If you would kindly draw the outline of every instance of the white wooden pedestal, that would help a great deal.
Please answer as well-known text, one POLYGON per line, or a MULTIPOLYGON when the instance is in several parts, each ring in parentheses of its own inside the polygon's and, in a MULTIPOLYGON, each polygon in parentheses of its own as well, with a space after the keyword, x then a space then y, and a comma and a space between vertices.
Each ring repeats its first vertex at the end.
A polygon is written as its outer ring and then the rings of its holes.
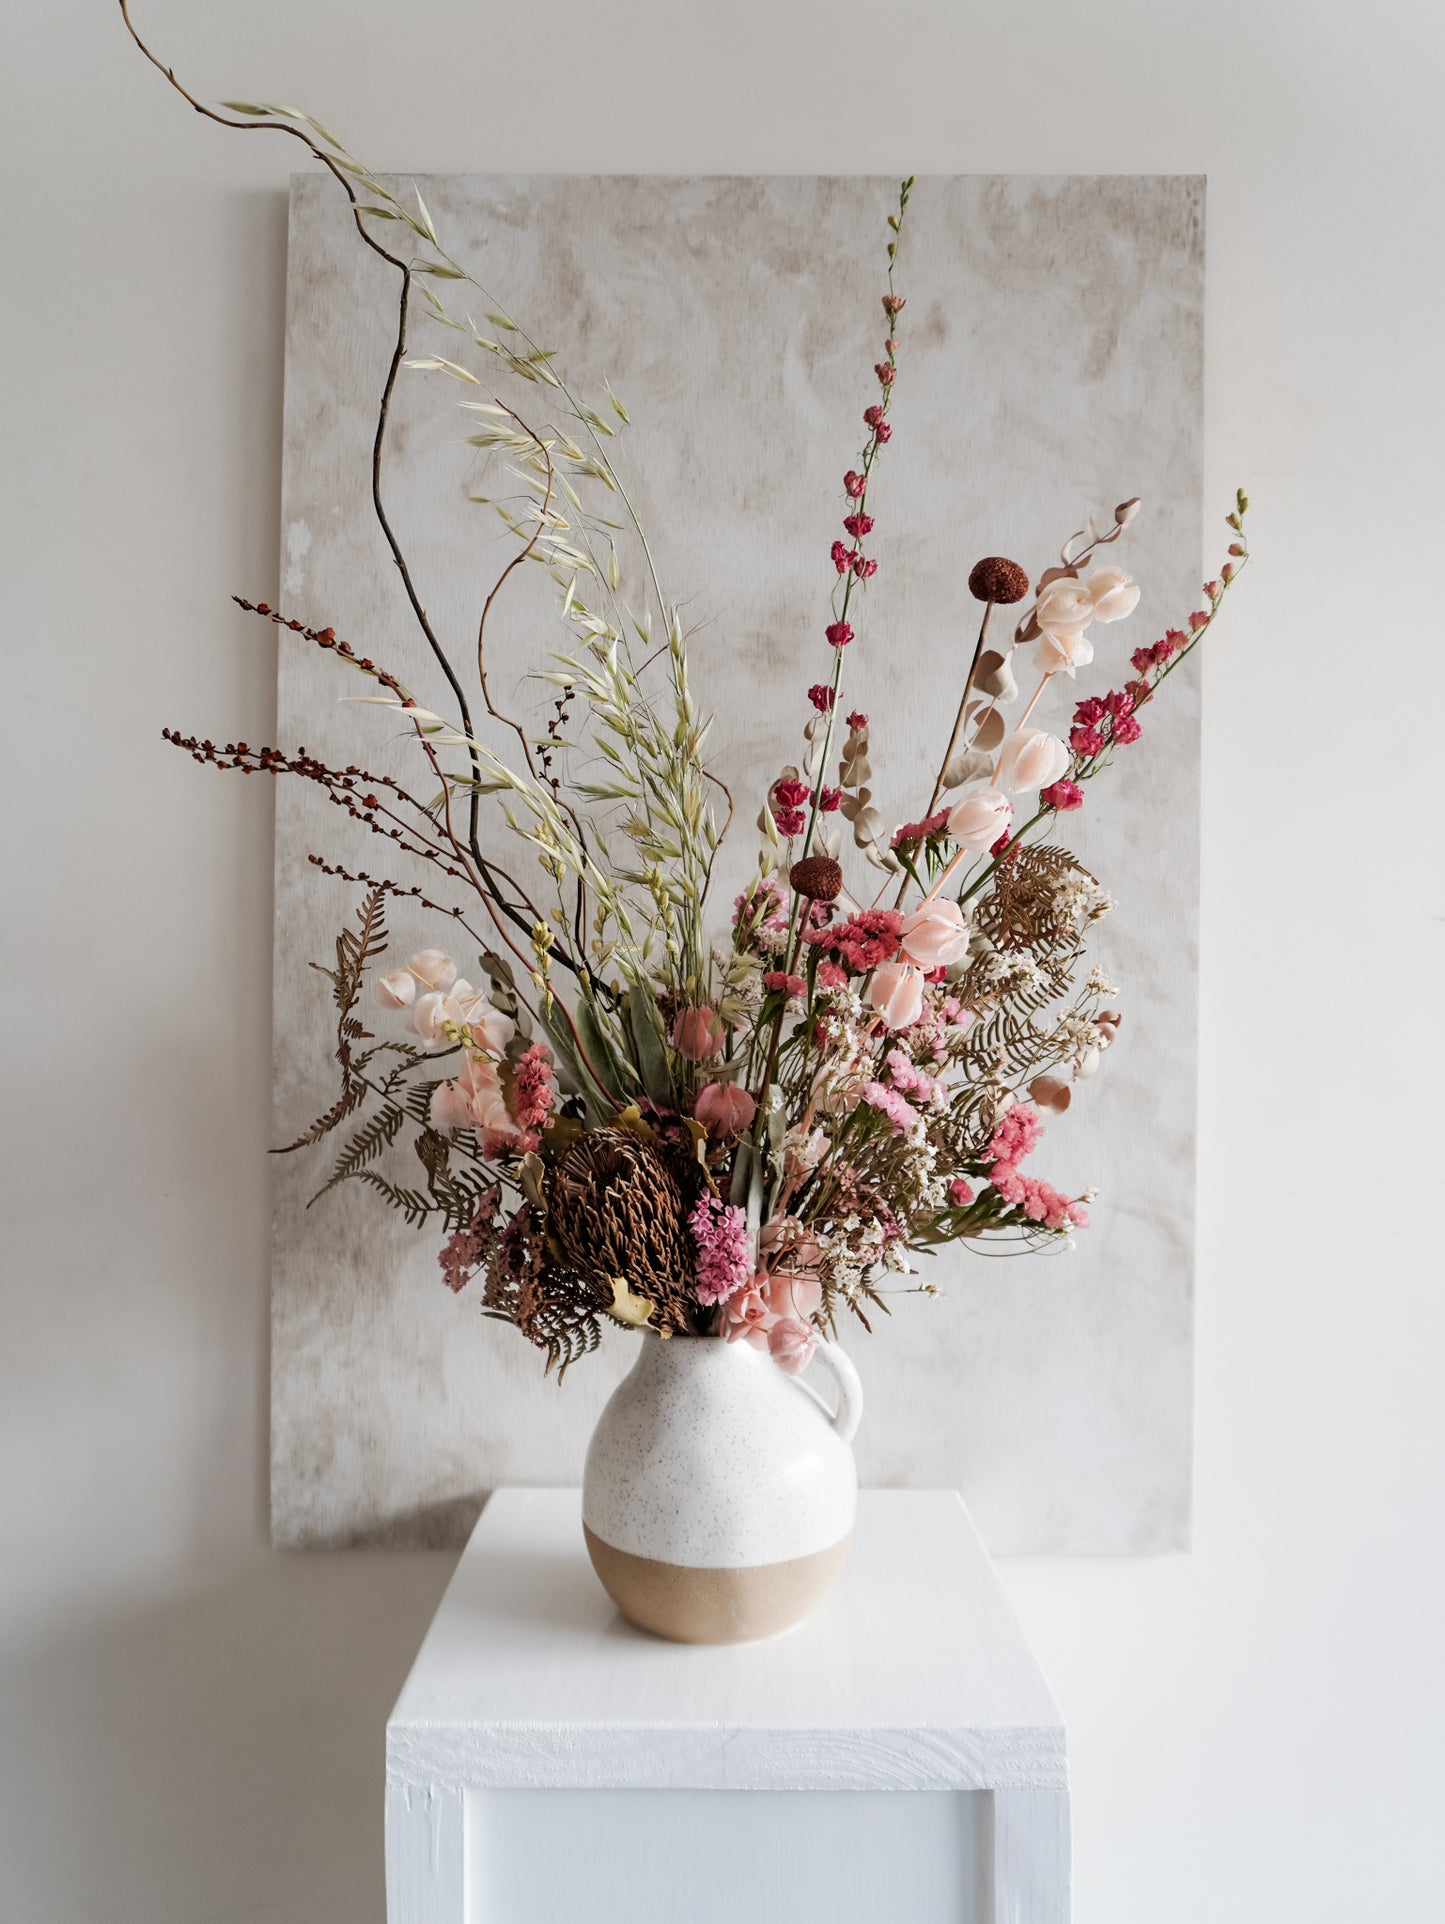
POLYGON ((634 1630, 614 1612, 585 1558, 577 1491, 503 1489, 491 1499, 470 1540, 387 1727, 386 1847, 389 1924, 1068 1924, 1069 1828, 1065 1735, 1059 1712, 959 1497, 947 1492, 862 1492, 852 1559, 836 1590, 805 1625, 767 1643, 726 1647, 678 1647, 634 1630))

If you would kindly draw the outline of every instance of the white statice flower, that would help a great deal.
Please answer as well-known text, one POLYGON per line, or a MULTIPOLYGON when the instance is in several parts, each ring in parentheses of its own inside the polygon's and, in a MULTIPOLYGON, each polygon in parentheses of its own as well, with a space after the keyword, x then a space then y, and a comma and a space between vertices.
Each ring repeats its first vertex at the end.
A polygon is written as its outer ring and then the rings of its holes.
POLYGON ((1056 915, 1076 928, 1101 917, 1114 907, 1114 899, 1091 877, 1079 870, 1073 870, 1060 877, 1051 893, 1051 905, 1056 915))
POLYGON ((1093 966, 1086 977, 1085 987, 1088 992, 1103 996, 1113 995, 1119 993, 1119 985, 1112 980, 1103 969, 1093 966))
POLYGON ((1002 999, 1013 993, 1047 987, 1046 978, 1031 953, 1026 950, 1013 951, 990 949, 977 956, 973 965, 971 986, 996 999, 1002 999))
POLYGON ((785 1134, 783 1145, 784 1163, 791 1175, 814 1171, 828 1152, 829 1140, 822 1127, 806 1131, 799 1125, 794 1125, 785 1134))
POLYGON ((1091 1051, 1097 1051, 1108 1046, 1104 1033, 1097 1023, 1077 1009, 1072 1009, 1061 1018, 1050 1040, 1061 1055, 1076 1060, 1082 1059, 1091 1051))

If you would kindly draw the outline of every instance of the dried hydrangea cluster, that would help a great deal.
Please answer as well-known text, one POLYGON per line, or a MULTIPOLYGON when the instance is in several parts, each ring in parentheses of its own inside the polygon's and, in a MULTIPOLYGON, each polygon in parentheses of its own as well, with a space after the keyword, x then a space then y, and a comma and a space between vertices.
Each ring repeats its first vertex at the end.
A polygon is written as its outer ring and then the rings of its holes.
POLYGON ((873 480, 890 437, 906 302, 893 283, 913 180, 890 213, 881 329, 856 464, 845 468, 820 678, 807 689, 798 762, 782 767, 762 801, 757 873, 734 903, 730 937, 715 947, 709 905, 716 853, 733 815, 732 797, 702 756, 707 727, 691 693, 685 632, 610 449, 629 417, 611 390, 584 401, 558 362, 446 252, 423 202, 406 203, 298 109, 238 103, 218 112, 185 95, 208 118, 299 139, 346 193, 359 238, 397 273, 396 346, 379 400, 373 471, 377 522, 451 699, 450 713, 425 710, 396 676, 327 628, 241 602, 374 685, 369 696, 413 742, 420 786, 307 754, 166 733, 199 761, 222 769, 296 776, 425 878, 401 882, 315 853, 316 868, 367 890, 356 928, 342 932, 332 969, 340 1095, 291 1148, 346 1134, 326 1187, 360 1181, 414 1222, 441 1225, 443 1278, 456 1291, 479 1278, 484 1311, 514 1324, 561 1368, 595 1346, 607 1320, 635 1330, 749 1342, 795 1371, 846 1311, 863 1320, 895 1290, 922 1288, 918 1258, 946 1243, 1049 1244, 1085 1226, 1088 1197, 1065 1195, 1030 1168, 1045 1123, 1097 1069, 1119 1028, 1114 985, 1085 957, 1109 895, 1051 833, 1117 752, 1142 738, 1144 711, 1210 627, 1246 553, 1239 496, 1228 561, 1183 626, 1129 654, 1132 678, 1078 700, 1066 740, 1030 723, 1043 689, 1093 663, 1097 631, 1133 613, 1140 587, 1101 552, 1121 539, 1139 502, 1072 537, 1036 583, 1009 557, 984 557, 968 576, 982 619, 931 790, 907 822, 888 821, 874 798, 868 715, 844 705, 845 670, 875 573, 873 480), (462 383, 472 443, 515 484, 488 494, 513 543, 462 659, 431 623, 383 505, 388 409, 403 367, 462 383), (556 690, 545 726, 504 715, 487 683, 486 626, 497 597, 524 563, 551 576, 567 643, 544 678, 556 690), (386 968, 386 897, 403 895, 452 923, 450 942, 386 968), (488 797, 516 838, 528 884, 502 866, 479 826, 488 797), (408 354, 417 319, 451 333, 450 354, 408 354), (989 645, 995 609, 1017 610, 1011 637, 989 645), (486 329, 438 290, 475 294, 486 329), (475 957, 480 987, 463 977, 457 949, 475 957), (1036 682, 1015 719, 1021 668, 1036 682))

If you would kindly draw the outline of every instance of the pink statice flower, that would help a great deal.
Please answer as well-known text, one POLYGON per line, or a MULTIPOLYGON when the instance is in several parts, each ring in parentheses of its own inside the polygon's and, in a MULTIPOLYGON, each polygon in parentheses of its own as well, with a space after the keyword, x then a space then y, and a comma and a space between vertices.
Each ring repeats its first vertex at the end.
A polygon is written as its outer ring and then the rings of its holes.
POLYGON ((891 839, 890 847, 895 850, 922 841, 935 834, 939 833, 947 827, 950 810, 945 808, 919 821, 904 824, 896 830, 891 839))
POLYGON ((807 984, 804 978, 781 971, 766 971, 762 977, 762 986, 767 993, 784 992, 790 1000, 805 1000, 807 995, 807 984))
POLYGON ((1081 1228, 1088 1227, 1088 1215, 1082 1204, 1066 1197, 1046 1181, 1022 1175, 1015 1165, 997 1165, 990 1180, 1006 1202, 1020 1209, 1028 1219, 1056 1231, 1072 1226, 1081 1228))
POLYGON ((898 1089, 875 1080, 865 1083, 861 1091, 862 1101, 887 1117, 894 1135, 904 1134, 919 1121, 919 1113, 898 1089))
POLYGON ((899 911, 888 909, 866 909, 844 922, 821 930, 807 932, 805 939, 836 954, 852 973, 862 974, 891 958, 897 951, 903 917, 899 911))
POLYGON ((748 1284, 753 1273, 751 1240, 744 1211, 707 1193, 700 1198, 687 1220, 698 1252, 695 1291, 698 1301, 708 1305, 724 1302, 748 1284))
POLYGON ((884 1058, 884 1067, 894 1087, 923 1104, 931 1103, 938 1094, 939 1083, 911 1061, 901 1048, 893 1047, 884 1058))
POLYGON ((842 988, 846 986, 848 978, 845 970, 838 964, 832 961, 826 960, 819 964, 816 974, 817 985, 824 990, 842 988))
POLYGON ((1036 1108, 1027 1103, 1015 1103, 997 1123, 982 1159, 997 1164, 1016 1165, 1030 1154, 1042 1136, 1044 1124, 1036 1108))

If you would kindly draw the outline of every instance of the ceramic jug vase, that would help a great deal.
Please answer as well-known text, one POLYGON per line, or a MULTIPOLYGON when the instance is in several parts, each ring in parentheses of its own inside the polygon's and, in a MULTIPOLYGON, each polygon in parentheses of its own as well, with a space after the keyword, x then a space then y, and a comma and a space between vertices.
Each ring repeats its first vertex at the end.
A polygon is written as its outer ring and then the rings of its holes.
POLYGON ((637 1361, 604 1408, 589 1445, 584 1478, 583 1517, 587 1546, 598 1577, 624 1616, 646 1629, 682 1643, 728 1643, 766 1637, 799 1622, 832 1584, 846 1560, 856 1508, 856 1476, 850 1444, 861 1414, 861 1388, 853 1365, 835 1344, 819 1342, 806 1376, 831 1375, 837 1399, 833 1412, 806 1378, 786 1374, 764 1350, 718 1337, 643 1336, 637 1361))

